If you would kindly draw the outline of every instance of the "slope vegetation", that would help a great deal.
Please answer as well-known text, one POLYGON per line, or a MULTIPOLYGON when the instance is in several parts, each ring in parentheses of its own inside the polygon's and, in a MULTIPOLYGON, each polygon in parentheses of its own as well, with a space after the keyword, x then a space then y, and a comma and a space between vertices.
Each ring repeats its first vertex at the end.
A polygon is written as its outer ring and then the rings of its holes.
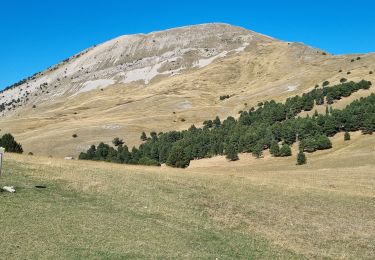
MULTIPOLYGON (((116 136, 123 138, 129 146, 140 144, 139 136, 141 132, 177 130, 187 129, 191 124, 198 124, 217 115, 223 118, 255 105, 259 102, 272 99, 279 101, 284 100, 291 95, 300 94, 327 80, 334 84, 339 83, 341 78, 356 81, 363 79, 375 82, 375 75, 369 73, 374 70, 375 58, 374 54, 333 56, 301 44, 284 42, 267 37, 239 28, 226 25, 215 24, 211 34, 201 34, 196 32, 207 31, 207 25, 178 29, 141 36, 134 36, 131 41, 126 37, 121 40, 114 40, 89 50, 59 65, 59 69, 44 72, 29 83, 24 83, 4 92, 2 102, 10 103, 10 99, 17 99, 20 90, 25 97, 26 85, 34 84, 35 91, 22 101, 13 104, 15 109, 3 111, 4 117, 0 119, 0 127, 3 133, 10 132, 22 143, 25 151, 43 155, 64 156, 77 156, 80 152, 88 149, 90 145, 102 141, 109 143, 116 136), (138 60, 137 69, 155 66, 159 64, 154 60, 150 61, 149 57, 160 56, 173 50, 175 56, 182 59, 184 69, 173 74, 158 75, 148 80, 143 77, 150 74, 139 71, 143 78, 139 80, 130 82, 125 80, 127 73, 136 69, 123 69, 124 75, 117 71, 107 77, 94 77, 98 72, 116 67, 117 62, 127 64, 138 60), (192 37, 198 45, 188 42, 175 42, 165 50, 160 39, 178 37, 192 37), (94 63, 87 62, 95 59, 96 54, 108 58, 103 68, 98 65, 89 66, 87 70, 79 69, 94 63), (158 46, 150 53, 141 53, 146 40, 158 46), (188 55, 180 55, 178 50, 193 48, 193 59, 188 55), (57 73, 63 73, 67 67, 71 71, 73 79, 60 77, 57 73), (227 43, 226 39, 234 34, 236 41, 227 43), (40 87, 45 80, 46 76, 51 82, 40 87), (220 100, 220 96, 230 95, 228 99, 220 100), (129 44, 134 40, 136 45, 129 44), (202 59, 207 62, 199 63, 202 59)), ((178 67, 160 67, 158 72, 173 71, 178 67)))

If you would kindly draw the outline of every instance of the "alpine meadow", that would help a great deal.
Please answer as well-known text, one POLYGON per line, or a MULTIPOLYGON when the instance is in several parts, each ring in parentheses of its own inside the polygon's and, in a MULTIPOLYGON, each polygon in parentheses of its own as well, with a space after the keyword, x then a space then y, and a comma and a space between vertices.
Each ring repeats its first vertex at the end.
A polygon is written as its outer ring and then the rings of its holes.
MULTIPOLYGON (((298 42, 286 41, 225 23, 203 23, 147 33, 123 35, 85 49, 41 71, 0 88, 0 259, 374 259, 375 250, 375 53, 336 54, 298 42)), ((97 10, 95 6, 82 7, 82 18, 74 17, 72 9, 63 20, 66 31, 57 26, 56 33, 65 34, 71 44, 85 43, 87 38, 99 35, 118 30, 124 17, 113 18, 105 12, 92 14, 92 27, 73 25, 69 19, 87 19, 87 12, 97 10), (76 30, 82 33, 72 41, 70 37, 76 30), (107 19, 113 22, 113 27, 105 26, 107 19), (102 27, 97 19, 104 19, 102 27)), ((44 44, 39 40, 27 47, 25 41, 17 42, 30 52, 40 50, 44 44)), ((141 8, 138 24, 146 23, 141 8)), ((341 42, 348 41, 351 36, 343 32, 341 42)), ((51 9, 46 4, 45 17, 51 17, 51 9)), ((16 39, 9 32, 9 40, 16 46, 16 39)), ((69 48, 62 43, 51 50, 69 48)), ((43 41, 52 41, 55 34, 51 33, 43 41)), ((42 56, 32 60, 37 64, 42 61, 42 56)), ((48 48, 48 56, 58 57, 48 48)), ((123 12, 124 16, 133 17, 133 13, 123 12)), ((317 19, 331 20, 318 14, 317 19)), ((25 54, 13 52, 14 58, 25 54)), ((41 14, 34 6, 30 11, 41 14)))

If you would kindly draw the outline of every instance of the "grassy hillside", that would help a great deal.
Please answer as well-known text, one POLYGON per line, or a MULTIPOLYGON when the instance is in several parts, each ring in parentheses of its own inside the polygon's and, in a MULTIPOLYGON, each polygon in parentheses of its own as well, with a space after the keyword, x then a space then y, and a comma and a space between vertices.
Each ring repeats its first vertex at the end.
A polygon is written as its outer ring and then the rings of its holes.
POLYGON ((375 192, 375 137, 354 133, 351 141, 344 143, 342 133, 332 139, 333 149, 308 155, 308 165, 295 166, 295 154, 290 158, 274 158, 266 155, 262 160, 244 156, 241 160, 232 164, 217 158, 201 160, 186 170, 121 165, 81 161, 65 161, 51 158, 6 154, 5 173, 0 179, 0 185, 16 185, 17 194, 0 193, 0 226, 3 234, 0 239, 2 257, 9 259, 76 258, 216 258, 221 259, 256 258, 281 259, 302 258, 372 258, 375 247, 375 204, 374 200, 375 192), (47 185, 46 190, 33 188, 38 184, 47 185))
POLYGON ((288 97, 311 90, 314 86, 328 80, 333 84, 338 84, 341 78, 356 81, 363 79, 375 82, 375 74, 369 74, 374 69, 375 54, 362 55, 360 60, 351 61, 356 55, 335 56, 322 54, 300 44, 274 42, 247 47, 245 52, 218 60, 203 69, 193 69, 180 75, 155 79, 146 86, 139 83, 119 84, 100 90, 95 90, 75 95, 69 95, 41 102, 33 109, 31 105, 0 120, 1 133, 11 132, 23 146, 26 153, 31 152, 40 155, 51 155, 55 157, 76 156, 81 152, 88 149, 91 144, 96 144, 102 141, 109 143, 116 136, 123 138, 129 146, 138 145, 141 132, 178 130, 187 129, 192 124, 201 125, 204 120, 211 119, 218 115, 222 118, 235 115, 241 110, 247 110, 261 101, 273 99, 283 101, 288 97), (221 95, 232 95, 229 99, 219 101, 221 95), (73 138, 72 134, 77 134, 77 138, 73 138))

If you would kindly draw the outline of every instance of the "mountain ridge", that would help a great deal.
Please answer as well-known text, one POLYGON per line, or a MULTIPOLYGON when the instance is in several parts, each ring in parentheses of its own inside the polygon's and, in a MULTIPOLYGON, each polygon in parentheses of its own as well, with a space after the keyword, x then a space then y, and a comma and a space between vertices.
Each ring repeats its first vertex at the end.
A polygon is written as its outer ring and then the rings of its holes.
POLYGON ((231 52, 241 52, 253 41, 264 41, 269 38, 239 27, 235 27, 225 24, 213 24, 189 26, 144 34, 124 35, 87 49, 42 72, 38 73, 18 86, 19 93, 10 89, 3 91, 0 102, 11 105, 5 107, 13 107, 14 103, 10 101, 20 99, 20 103, 25 103, 34 98, 30 94, 38 92, 38 87, 45 96, 54 97, 79 91, 85 91, 118 83, 130 83, 143 80, 146 85, 155 77, 161 75, 170 76, 195 67, 201 68, 208 65, 217 58, 223 58, 231 52), (54 95, 50 95, 51 89, 47 90, 47 85, 54 85, 54 95), (13 92, 8 96, 6 92, 13 92), (69 89, 66 85, 70 85, 69 89))

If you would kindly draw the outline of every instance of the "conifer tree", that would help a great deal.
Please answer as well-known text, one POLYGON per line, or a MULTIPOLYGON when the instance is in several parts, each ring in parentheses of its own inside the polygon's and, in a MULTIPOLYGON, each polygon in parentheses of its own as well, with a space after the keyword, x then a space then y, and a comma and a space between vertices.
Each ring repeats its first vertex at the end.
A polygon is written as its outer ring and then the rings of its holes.
POLYGON ((303 151, 300 151, 297 156, 297 165, 301 165, 306 164, 306 157, 303 151))
POLYGON ((169 155, 166 163, 167 165, 179 168, 185 168, 188 166, 189 166, 190 161, 185 152, 182 146, 178 145, 174 145, 169 155))
POLYGON ((114 138, 112 142, 114 146, 115 144, 116 148, 117 146, 122 145, 124 144, 123 140, 117 137, 115 138, 114 138))
POLYGON ((140 136, 141 141, 146 141, 147 140, 147 136, 145 132, 142 132, 141 137, 140 136))
POLYGON ((257 158, 260 158, 263 154, 263 147, 264 147, 262 143, 257 143, 252 150, 252 154, 257 158))
POLYGON ((230 161, 235 161, 239 160, 238 153, 236 149, 233 144, 229 144, 229 146, 228 144, 225 150, 226 158, 230 161))
POLYGON ((219 128, 221 126, 221 122, 219 117, 217 115, 213 122, 214 129, 215 128, 219 128))
POLYGON ((274 157, 276 157, 280 156, 280 149, 278 143, 275 141, 274 141, 271 143, 270 152, 274 157))

